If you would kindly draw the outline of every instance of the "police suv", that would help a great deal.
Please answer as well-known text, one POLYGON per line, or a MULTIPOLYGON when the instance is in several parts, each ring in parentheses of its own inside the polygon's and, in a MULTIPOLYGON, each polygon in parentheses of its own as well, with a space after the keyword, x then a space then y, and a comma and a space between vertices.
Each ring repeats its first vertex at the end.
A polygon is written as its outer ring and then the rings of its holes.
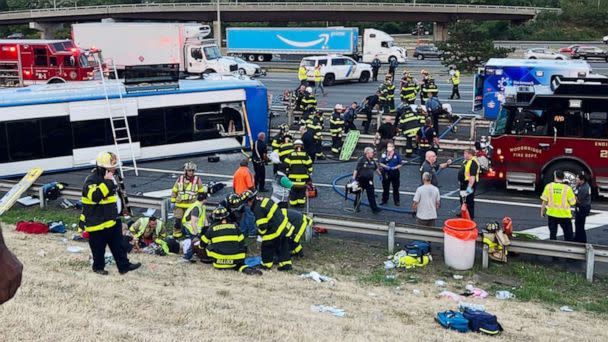
POLYGON ((350 57, 339 55, 326 55, 324 56, 313 56, 303 58, 300 64, 301 66, 305 66, 307 71, 307 80, 310 82, 315 82, 314 71, 317 65, 321 66, 320 71, 324 81, 324 85, 329 86, 333 85, 337 82, 346 81, 358 81, 362 83, 365 83, 369 81, 372 74, 372 69, 370 65, 365 63, 359 63, 350 57))

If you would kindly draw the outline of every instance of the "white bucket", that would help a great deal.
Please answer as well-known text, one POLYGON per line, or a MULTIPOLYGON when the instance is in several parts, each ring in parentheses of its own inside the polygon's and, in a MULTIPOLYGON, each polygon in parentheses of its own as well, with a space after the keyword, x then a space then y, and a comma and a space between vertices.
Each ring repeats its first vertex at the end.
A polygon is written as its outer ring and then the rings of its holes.
POLYGON ((475 248, 476 240, 462 240, 444 233, 444 259, 446 265, 456 270, 467 270, 473 268, 475 257, 475 248))

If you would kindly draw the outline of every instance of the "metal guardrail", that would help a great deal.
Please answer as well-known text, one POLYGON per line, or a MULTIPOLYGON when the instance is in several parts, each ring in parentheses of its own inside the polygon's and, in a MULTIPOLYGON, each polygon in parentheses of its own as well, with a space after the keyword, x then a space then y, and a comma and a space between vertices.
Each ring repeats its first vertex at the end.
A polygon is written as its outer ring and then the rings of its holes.
MULTIPOLYGON (((330 230, 383 237, 387 238, 387 248, 389 253, 395 253, 395 239, 421 240, 439 243, 444 243, 444 233, 440 227, 426 227, 409 224, 376 221, 322 214, 312 214, 315 224, 330 230)), ((608 262, 608 246, 547 240, 541 241, 535 241, 512 239, 509 251, 525 254, 548 256, 579 260, 584 260, 586 264, 586 277, 588 281, 593 282, 595 262, 608 262)), ((153 208, 161 210, 161 218, 167 221, 169 200, 150 197, 129 195, 130 206, 142 208, 153 208)), ((61 191, 61 196, 70 199, 78 200, 81 196, 81 189, 68 188, 61 191)), ((46 203, 39 184, 35 184, 26 192, 30 194, 37 194, 41 200, 41 205, 43 209, 46 203)), ((7 191, 15 185, 16 181, 2 180, 0 184, 0 191, 7 191)), ((482 263, 484 268, 487 268, 489 259, 487 246, 483 246, 482 263)), ((311 242, 312 234, 311 226, 309 227, 305 235, 306 240, 311 242)), ((477 240, 478 245, 483 244, 481 235, 477 240)))
MULTIPOLYGON (((224 10, 234 8, 245 10, 249 8, 290 8, 295 6, 302 7, 307 6, 317 8, 354 7, 365 7, 366 11, 372 8, 382 8, 393 9, 400 8, 421 9, 425 11, 443 9, 453 10, 457 13, 468 12, 475 10, 496 10, 495 13, 518 12, 525 14, 535 14, 539 12, 546 12, 561 13, 561 8, 515 6, 483 5, 453 4, 403 3, 348 2, 296 2, 244 2, 220 1, 220 9, 224 10)), ((174 10, 179 9, 190 10, 194 8, 209 7, 215 10, 215 2, 176 3, 152 3, 85 6, 70 6, 1 12, 0 20, 17 17, 21 17, 25 14, 29 14, 33 18, 38 14, 58 13, 60 16, 71 15, 75 12, 94 12, 98 13, 127 12, 122 9, 135 10, 153 9, 158 10, 174 10)))

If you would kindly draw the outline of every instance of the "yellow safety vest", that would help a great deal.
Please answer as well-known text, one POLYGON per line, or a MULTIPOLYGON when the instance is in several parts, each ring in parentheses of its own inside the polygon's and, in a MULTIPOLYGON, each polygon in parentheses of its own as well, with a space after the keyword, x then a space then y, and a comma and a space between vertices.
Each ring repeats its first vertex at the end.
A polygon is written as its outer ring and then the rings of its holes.
POLYGON ((320 82, 322 79, 321 73, 319 69, 315 69, 314 74, 315 82, 320 82))
POLYGON ((307 72, 305 67, 301 66, 298 71, 298 77, 300 81, 308 79, 307 78, 307 72))
POLYGON ((475 181, 477 182, 479 181, 479 177, 480 171, 479 163, 476 158, 477 157, 473 157, 470 161, 465 161, 464 180, 468 181, 471 176, 470 171, 472 163, 475 162, 477 165, 477 171, 475 177, 475 181))
POLYGON ((182 175, 178 179, 172 190, 173 196, 172 194, 171 201, 172 203, 176 203, 176 206, 185 209, 189 207, 191 203, 196 200, 197 194, 205 191, 204 186, 200 188, 198 184, 199 178, 198 176, 194 176, 192 182, 186 182, 186 177, 182 175))
POLYGON ((552 217, 561 218, 572 218, 570 207, 576 204, 576 198, 571 187, 565 184, 553 182, 546 185, 540 199, 547 202, 547 215, 552 217))
MULTIPOLYGON (((148 227, 149 222, 149 218, 147 217, 143 217, 139 219, 135 222, 137 223, 139 222, 139 230, 136 231, 135 227, 135 223, 130 227, 130 230, 135 238, 139 238, 143 236, 148 227)), ((160 236, 162 235, 163 227, 163 222, 159 219, 157 219, 157 226, 154 232, 155 236, 160 236)))
POLYGON ((190 220, 191 219, 190 214, 194 208, 199 208, 199 214, 197 223, 197 227, 199 230, 199 234, 201 229, 204 225, 206 217, 206 208, 201 202, 197 201, 195 203, 191 204, 184 214, 182 220, 182 224, 187 230, 191 235, 194 235, 192 226, 190 220))
POLYGON ((451 78, 452 84, 455 85, 459 85, 460 71, 456 70, 454 75, 451 78))

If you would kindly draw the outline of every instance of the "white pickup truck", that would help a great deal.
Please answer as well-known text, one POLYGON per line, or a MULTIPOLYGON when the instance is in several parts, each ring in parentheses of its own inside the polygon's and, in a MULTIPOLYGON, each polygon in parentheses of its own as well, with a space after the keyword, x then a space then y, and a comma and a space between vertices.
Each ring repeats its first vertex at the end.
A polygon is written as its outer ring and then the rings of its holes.
POLYGON ((357 81, 362 83, 366 83, 370 80, 372 73, 372 69, 370 65, 365 63, 359 63, 350 57, 339 55, 327 55, 323 56, 314 56, 303 58, 300 65, 305 67, 307 70, 307 80, 310 82, 314 82, 314 71, 317 65, 321 65, 321 74, 324 79, 324 85, 329 86, 333 85, 337 82, 350 81, 357 81))

